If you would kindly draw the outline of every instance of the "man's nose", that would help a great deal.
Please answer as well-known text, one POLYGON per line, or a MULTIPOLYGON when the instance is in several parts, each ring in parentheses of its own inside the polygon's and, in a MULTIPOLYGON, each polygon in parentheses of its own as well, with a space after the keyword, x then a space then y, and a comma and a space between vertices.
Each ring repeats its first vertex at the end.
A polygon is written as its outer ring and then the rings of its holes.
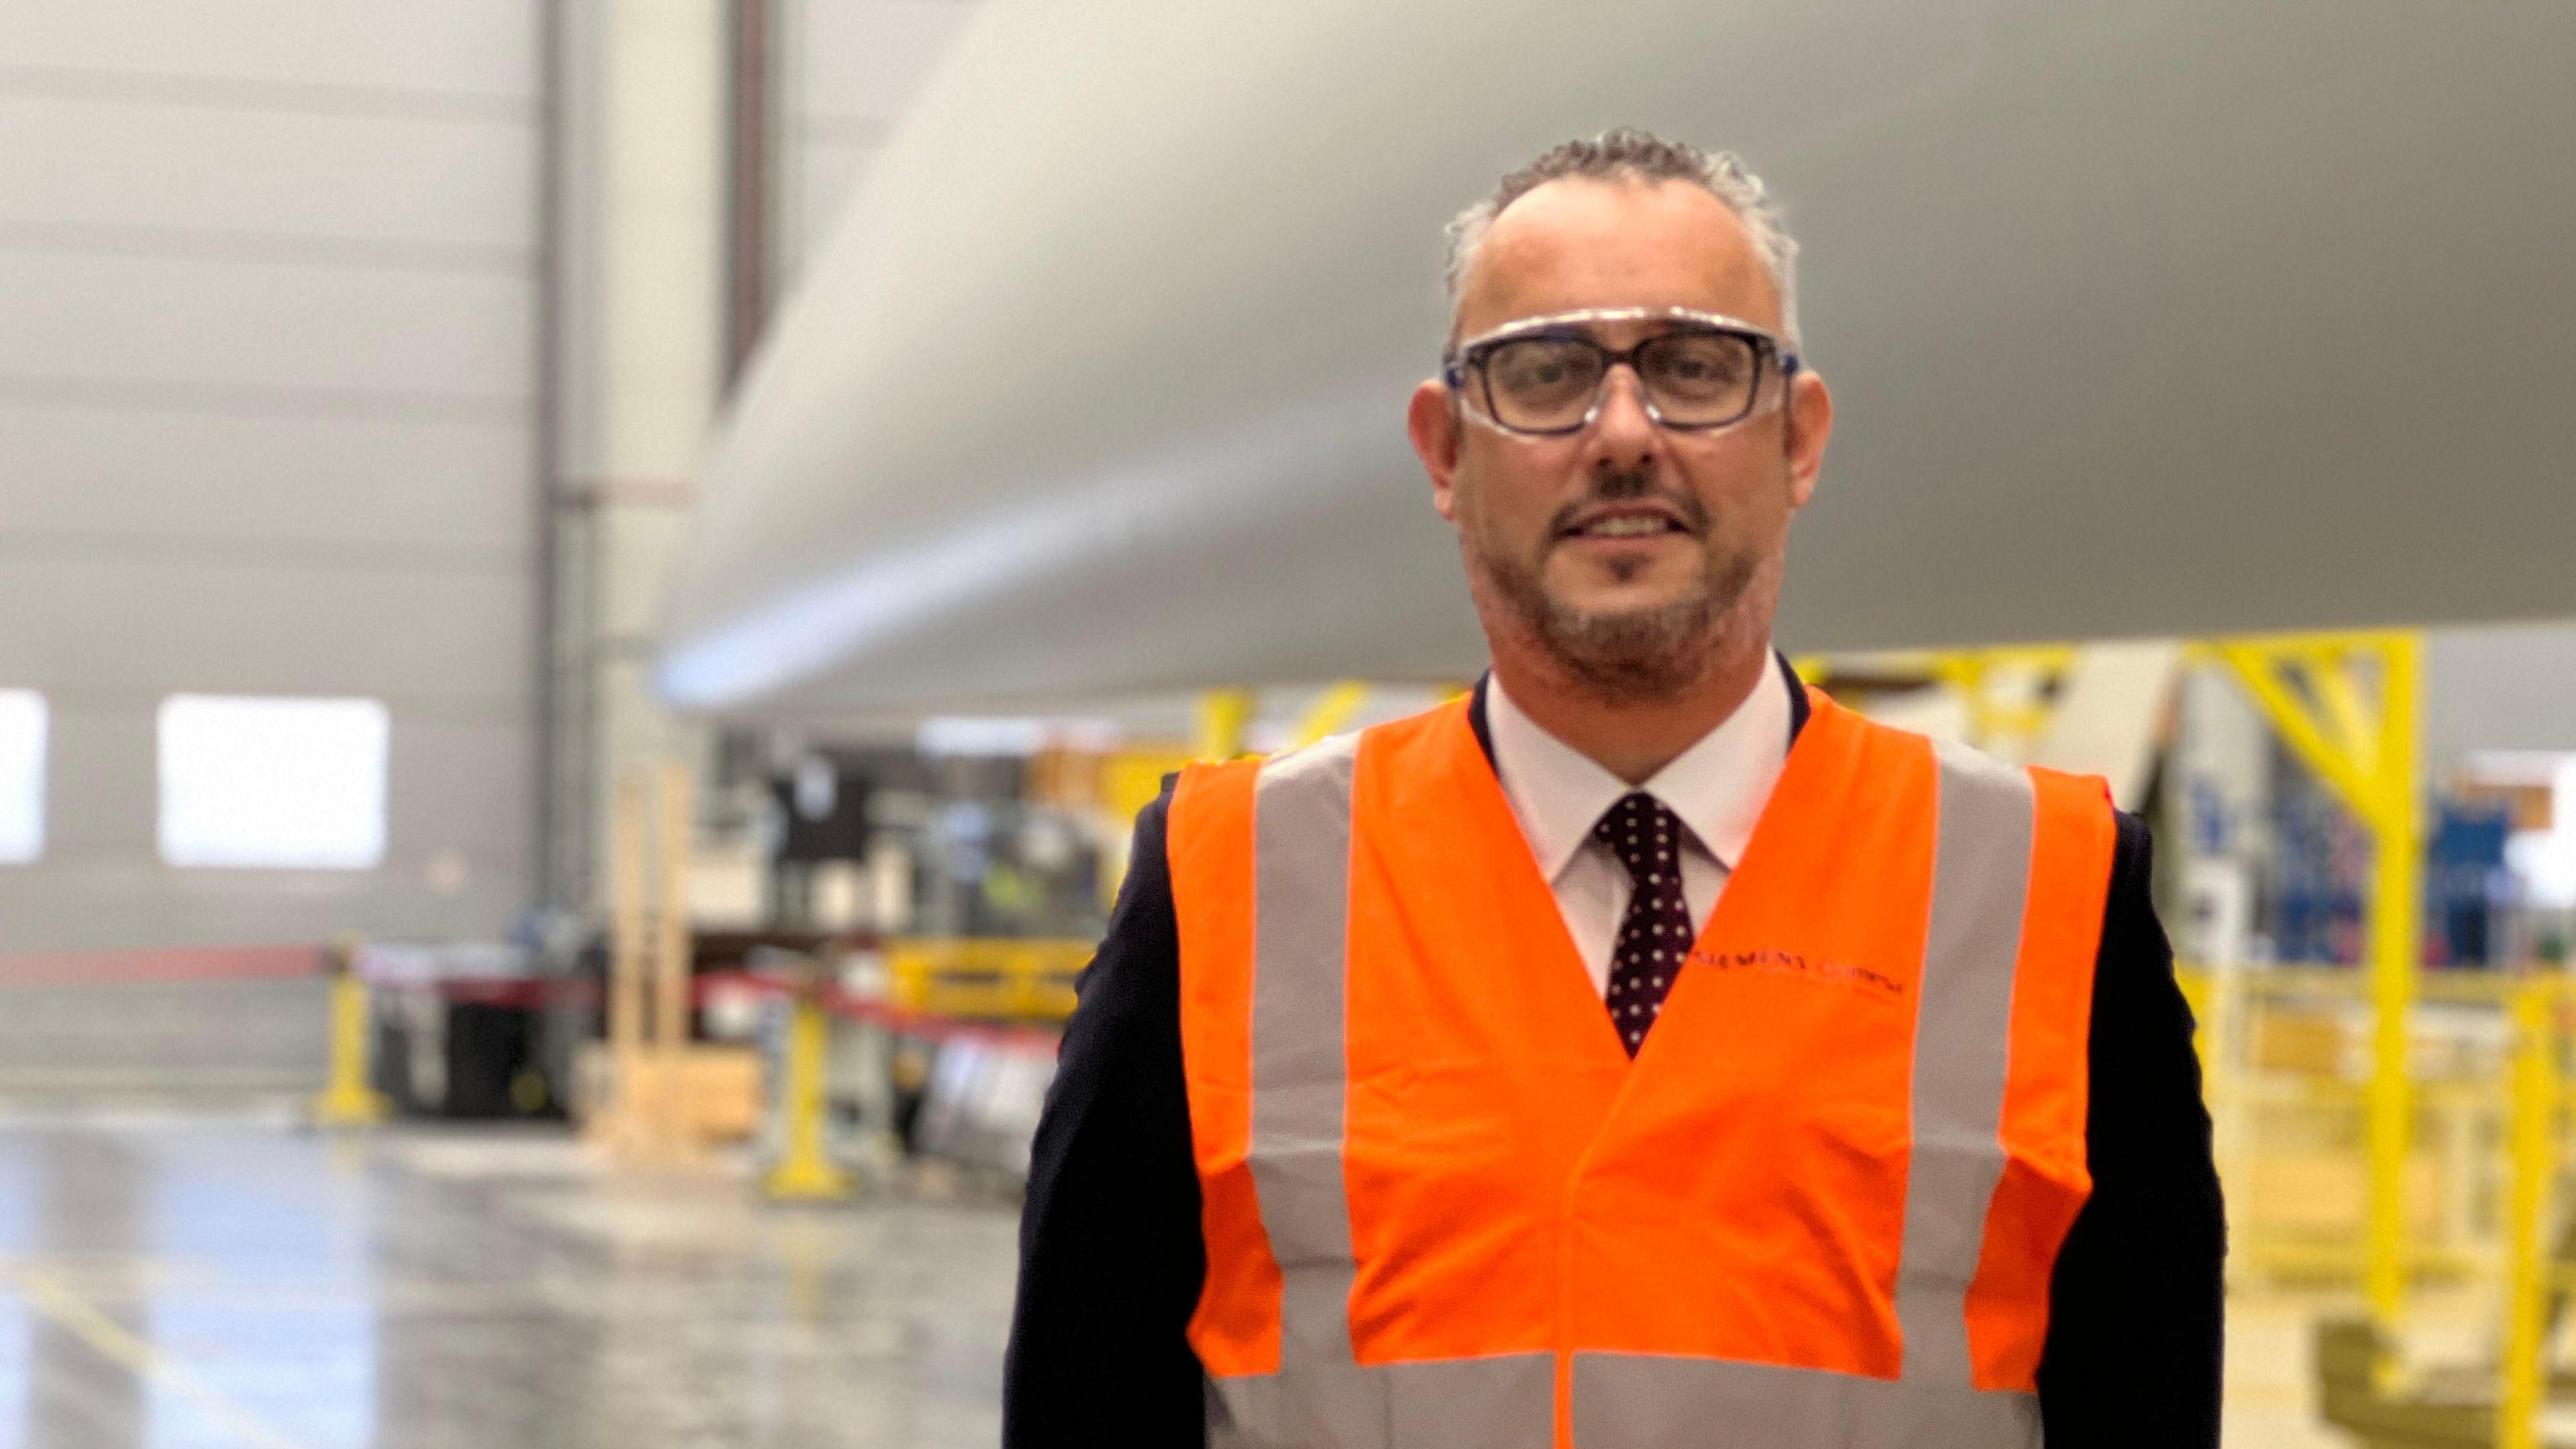
POLYGON ((1641 384, 1634 370, 1624 363, 1613 366, 1605 381, 1600 410, 1591 430, 1593 466, 1601 471, 1624 471, 1639 464, 1660 450, 1660 430, 1647 412, 1641 384))

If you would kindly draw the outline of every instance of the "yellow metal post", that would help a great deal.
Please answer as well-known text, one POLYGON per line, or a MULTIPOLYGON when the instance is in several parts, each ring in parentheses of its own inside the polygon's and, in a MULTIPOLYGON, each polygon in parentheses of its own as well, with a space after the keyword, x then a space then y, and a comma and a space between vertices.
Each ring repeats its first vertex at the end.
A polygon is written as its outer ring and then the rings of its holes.
POLYGON ((354 972, 355 942, 345 940, 334 945, 331 952, 329 1075, 325 1090, 315 1099, 312 1109, 314 1123, 324 1126, 357 1126, 378 1123, 388 1115, 388 1103, 369 1085, 369 1003, 365 982, 354 972))
POLYGON ((1297 747, 1312 744, 1344 730, 1367 701, 1369 686, 1362 681, 1343 681, 1332 686, 1299 720, 1295 728, 1293 742, 1297 747))
POLYGON ((1195 757, 1205 760, 1226 760, 1243 753, 1245 734, 1255 707, 1255 693, 1247 689, 1219 689, 1205 692, 1199 697, 1195 757))
POLYGON ((2416 989, 2421 875, 2421 815, 2418 797, 2420 639, 2412 633, 2394 633, 2299 636, 2228 642, 2214 647, 2295 753, 2335 792, 2372 833, 2374 844, 2373 884, 2366 919, 2366 968, 2372 1009, 2372 1069, 2364 1095, 2368 1194, 2363 1272, 2365 1296, 2377 1322, 2392 1325, 2405 1296, 2407 1272, 2404 1183, 2412 1114, 2407 1031, 2416 989), (2353 669, 2374 662, 2379 696, 2375 720, 2364 703, 2353 669))
POLYGON ((2404 1190, 2412 1111, 2408 1037, 2420 951, 2421 828, 2417 794, 2417 640, 2411 635, 2390 635, 2379 641, 2382 693, 2370 815, 2374 831, 2374 888, 2367 918, 2374 1034, 2366 1129, 2370 1176, 2365 1292, 2375 1316, 2383 1323, 2393 1323, 2405 1295, 2407 1274, 2404 1190))
POLYGON ((2544 1238, 2544 1220, 2555 1166, 2554 1131, 2557 1100, 2555 1023, 2559 995, 2556 977, 2525 982, 2513 998, 2514 1045, 2511 1077, 2510 1180, 2506 1325, 2495 1428, 2496 1449, 2538 1449, 2536 1425, 2544 1382, 2545 1317, 2551 1267, 2544 1238))
POLYGON ((781 1157, 764 1178, 764 1191, 774 1199, 800 1201, 836 1200, 848 1197, 854 1188, 850 1176, 832 1161, 828 1149, 828 1099, 827 1094, 829 1019, 818 998, 817 984, 810 971, 803 974, 790 1011, 783 1049, 782 1118, 783 1140, 781 1157))

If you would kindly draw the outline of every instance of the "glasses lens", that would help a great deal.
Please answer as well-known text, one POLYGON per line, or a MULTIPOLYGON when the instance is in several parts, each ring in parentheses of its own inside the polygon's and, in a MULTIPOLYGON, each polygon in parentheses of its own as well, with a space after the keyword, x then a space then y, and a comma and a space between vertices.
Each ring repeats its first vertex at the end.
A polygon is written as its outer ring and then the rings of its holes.
POLYGON ((1759 357, 1752 340, 1729 332, 1685 331, 1657 337, 1640 348, 1637 361, 1641 382, 1667 422, 1683 426, 1708 426, 1734 421, 1750 410, 1759 376, 1759 357))
POLYGON ((1512 428, 1551 430, 1579 425, 1596 395, 1605 369, 1601 348, 1583 339, 1540 336, 1506 341, 1487 354, 1484 365, 1495 421, 1512 428))

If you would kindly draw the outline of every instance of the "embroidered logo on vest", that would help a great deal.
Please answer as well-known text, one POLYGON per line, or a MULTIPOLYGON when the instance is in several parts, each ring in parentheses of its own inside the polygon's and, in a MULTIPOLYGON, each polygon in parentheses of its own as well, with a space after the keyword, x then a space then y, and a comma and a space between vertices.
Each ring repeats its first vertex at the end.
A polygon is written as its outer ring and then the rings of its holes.
POLYGON ((1694 950, 1685 957, 1689 964, 1716 971, 1752 971, 1796 977, 1821 983, 1838 983, 1891 997, 1902 997, 1907 990, 1904 983, 1881 972, 1849 962, 1814 959, 1801 952, 1766 949, 1726 952, 1694 950))

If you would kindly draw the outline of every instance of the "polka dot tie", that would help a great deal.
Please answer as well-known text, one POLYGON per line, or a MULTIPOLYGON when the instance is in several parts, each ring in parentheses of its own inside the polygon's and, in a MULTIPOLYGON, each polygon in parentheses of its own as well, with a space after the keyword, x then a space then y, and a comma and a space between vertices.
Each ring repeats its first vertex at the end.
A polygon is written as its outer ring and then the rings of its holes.
POLYGON ((1614 1025, 1631 1056, 1639 1049, 1693 941, 1692 923, 1681 880, 1680 860, 1687 829, 1670 809, 1647 793, 1633 792, 1619 799, 1594 827, 1593 836, 1609 847, 1629 872, 1635 886, 1618 932, 1606 990, 1606 1000, 1614 1025))

